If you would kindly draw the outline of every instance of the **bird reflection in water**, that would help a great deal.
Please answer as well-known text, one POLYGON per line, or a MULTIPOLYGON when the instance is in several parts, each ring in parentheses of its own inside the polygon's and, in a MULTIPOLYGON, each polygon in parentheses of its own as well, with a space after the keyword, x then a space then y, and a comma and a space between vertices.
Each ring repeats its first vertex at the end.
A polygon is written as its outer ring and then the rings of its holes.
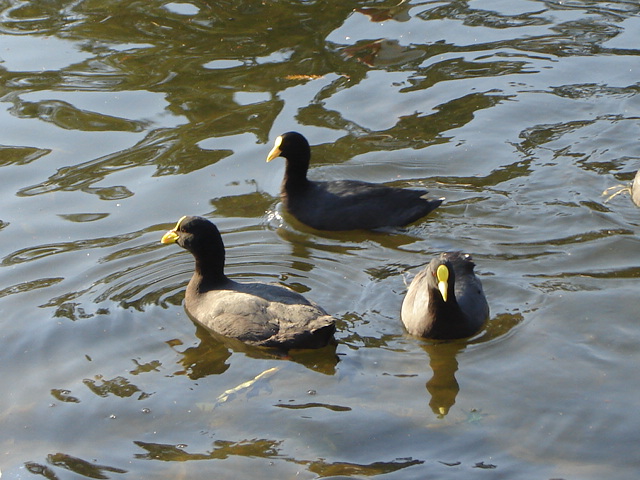
POLYGON ((429 405, 434 414, 443 419, 449 412, 450 408, 454 405, 460 388, 455 376, 458 368, 457 354, 466 348, 466 343, 460 342, 443 342, 422 345, 429 356, 431 369, 433 373, 431 378, 426 382, 426 388, 430 396, 430 400, 429 405))
POLYGON ((323 348, 312 350, 304 349, 285 352, 274 349, 254 347, 233 339, 216 334, 195 323, 196 330, 195 334, 200 342, 196 345, 181 349, 182 342, 178 341, 169 345, 181 355, 179 363, 184 367, 175 374, 183 374, 194 380, 211 375, 218 375, 224 373, 229 367, 228 360, 233 353, 240 353, 252 358, 279 360, 288 360, 302 365, 311 370, 328 375, 335 374, 337 364, 339 360, 336 352, 337 344, 332 343, 323 348))

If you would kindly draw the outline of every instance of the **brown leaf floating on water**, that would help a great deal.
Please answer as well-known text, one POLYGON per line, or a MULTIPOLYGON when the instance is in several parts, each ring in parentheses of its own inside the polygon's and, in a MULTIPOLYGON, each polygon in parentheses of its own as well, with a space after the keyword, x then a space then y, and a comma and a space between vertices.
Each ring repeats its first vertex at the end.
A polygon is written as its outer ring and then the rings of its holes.
POLYGON ((295 74, 291 75, 286 75, 284 78, 288 80, 312 80, 319 79, 325 77, 322 75, 308 75, 298 74, 295 74))

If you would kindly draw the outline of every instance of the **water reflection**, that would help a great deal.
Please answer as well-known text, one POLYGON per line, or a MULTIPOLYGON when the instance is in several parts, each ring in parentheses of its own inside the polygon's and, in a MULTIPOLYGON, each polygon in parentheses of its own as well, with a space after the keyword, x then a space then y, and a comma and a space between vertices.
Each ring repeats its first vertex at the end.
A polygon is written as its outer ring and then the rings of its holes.
POLYGON ((432 376, 426 384, 426 388, 430 396, 429 404, 434 414, 441 418, 447 415, 450 409, 455 403, 460 388, 455 376, 458 369, 457 355, 466 348, 466 344, 462 342, 441 342, 443 343, 426 344, 422 346, 429 356, 429 365, 432 371, 432 376))
POLYGON ((96 395, 104 398, 110 395, 114 395, 121 398, 125 398, 134 396, 138 400, 143 400, 153 394, 141 391, 139 387, 132 383, 126 378, 122 376, 117 376, 111 379, 104 379, 102 375, 98 375, 93 379, 84 379, 82 383, 90 389, 96 395))
POLYGON ((321 459, 309 462, 299 462, 302 463, 307 463, 309 471, 316 473, 324 477, 347 477, 351 478, 355 475, 370 477, 395 472, 406 468, 424 463, 424 461, 410 458, 405 459, 401 459, 385 462, 380 461, 367 464, 363 464, 344 462, 328 462, 321 459))
POLYGON ((424 52, 418 49, 401 46, 397 40, 378 40, 370 43, 359 44, 351 47, 347 47, 342 50, 343 54, 349 58, 355 58, 359 61, 369 66, 374 67, 405 63, 418 60, 424 56, 424 52))
POLYGON ((55 277, 53 278, 41 278, 37 280, 29 281, 20 283, 15 285, 9 286, 0 290, 0 298, 4 297, 4 296, 33 291, 33 290, 37 289, 50 287, 59 283, 63 281, 65 278, 55 277))
POLYGON ((276 407, 294 410, 303 410, 313 408, 324 408, 334 412, 343 412, 352 411, 351 407, 315 402, 309 402, 302 404, 275 404, 276 407))
POLYGON ((50 149, 43 149, 31 147, 13 147, 0 145, 0 166, 17 165, 26 165, 52 152, 50 149))
POLYGON ((181 356, 180 363, 185 369, 174 373, 176 374, 185 374, 190 378, 194 380, 211 375, 218 375, 224 373, 229 367, 228 361, 233 353, 241 353, 251 358, 260 359, 285 360, 292 361, 314 371, 328 375, 334 375, 339 358, 336 353, 337 345, 334 343, 320 349, 310 350, 291 350, 286 353, 271 349, 249 346, 236 339, 224 337, 210 331, 195 323, 196 330, 195 334, 199 341, 198 345, 189 347, 180 352, 177 348, 182 344, 178 341, 171 342, 170 346, 176 350, 181 356))
POLYGON ((138 441, 133 441, 136 445, 147 452, 135 454, 135 458, 147 460, 174 461, 225 459, 231 456, 237 456, 263 458, 280 458, 279 448, 283 442, 274 440, 262 439, 247 440, 236 442, 221 440, 215 441, 211 450, 203 453, 189 453, 185 450, 188 446, 184 445, 161 444, 138 441))
POLYGON ((106 237, 91 239, 86 239, 69 242, 54 243, 20 249, 3 258, 1 264, 5 266, 11 266, 26 262, 42 259, 49 256, 62 254, 73 251, 78 251, 88 249, 103 248, 120 244, 136 238, 144 232, 136 232, 115 237, 106 237))
POLYGON ((193 347, 189 347, 181 351, 177 348, 183 345, 180 340, 174 340, 167 343, 180 354, 179 362, 184 368, 173 373, 176 375, 185 374, 193 380, 196 380, 211 375, 216 375, 224 373, 229 367, 228 360, 232 353, 220 342, 213 341, 208 331, 199 325, 195 325, 196 329, 195 335, 199 340, 199 344, 193 347))
POLYGON ((217 198, 210 200, 211 205, 215 208, 213 214, 217 217, 231 218, 236 217, 259 218, 267 212, 275 200, 263 192, 255 192, 232 196, 228 196, 217 198))
POLYGON ((404 22, 410 19, 409 11, 417 6, 417 4, 408 2, 407 0, 401 0, 398 4, 391 7, 386 7, 382 6, 378 7, 359 7, 354 10, 357 12, 363 14, 369 17, 371 22, 381 22, 389 20, 394 20, 400 22, 404 22))
MULTIPOLYGON (((102 479, 106 479, 111 478, 111 473, 126 474, 127 470, 110 466, 97 464, 93 461, 89 461, 63 453, 56 453, 47 456, 47 461, 49 465, 63 469, 85 478, 102 479)), ((24 464, 26 469, 31 474, 43 476, 49 480, 57 480, 64 477, 60 477, 56 474, 54 469, 47 465, 40 464, 35 462, 28 462, 24 464)))
POLYGON ((257 439, 247 439, 235 442, 222 440, 215 441, 211 449, 202 453, 190 453, 186 451, 189 446, 181 444, 175 445, 134 441, 135 444, 147 452, 135 454, 136 459, 182 462, 196 460, 207 460, 224 459, 234 456, 280 460, 306 467, 310 471, 322 477, 349 476, 355 475, 368 477, 395 472, 405 468, 425 463, 421 460, 407 459, 398 459, 387 462, 380 461, 367 464, 362 464, 346 462, 328 462, 322 459, 312 460, 303 460, 290 457, 282 453, 284 445, 282 441, 261 438, 257 439))
MULTIPOLYGON (((139 478, 154 476, 149 460, 262 459, 281 479, 296 475, 372 476, 412 468, 389 476, 439 477, 438 462, 416 458, 460 460, 444 468, 496 468, 503 477, 602 478, 612 471, 632 479, 637 471, 635 401, 628 388, 636 358, 634 323, 638 236, 637 209, 629 202, 598 202, 599 193, 614 181, 629 181, 638 166, 637 79, 631 65, 638 57, 638 2, 537 0, 513 2, 422 1, 340 2, 327 9, 326 2, 145 2, 26 0, 0 6, 2 131, 0 162, 5 183, 0 231, 3 238, 1 299, 6 339, 3 408, 3 479, 21 476, 104 478, 127 472, 139 478), (167 325, 180 312, 184 286, 192 267, 191 258, 158 252, 157 240, 171 208, 208 204, 212 215, 226 222, 231 239, 231 268, 241 276, 277 278, 339 313, 339 350, 278 355, 229 344, 187 324, 178 334, 166 328, 149 335, 149 325, 167 325), (317 137, 318 178, 361 171, 373 181, 432 185, 450 199, 435 218, 407 231, 329 236, 306 230, 285 215, 273 221, 279 200, 253 186, 266 184, 260 166, 271 135, 297 124, 317 137), (401 272, 420 263, 420 253, 460 245, 471 247, 488 270, 488 297, 495 315, 482 333, 462 346, 404 341, 397 317, 401 272), (249 438, 234 418, 216 427, 217 443, 195 447, 204 438, 189 416, 171 408, 170 431, 190 446, 161 441, 132 443, 150 429, 151 416, 127 417, 140 411, 139 396, 152 393, 159 412, 175 397, 201 404, 217 398, 219 381, 240 385, 233 376, 247 358, 297 372, 289 381, 278 375, 278 392, 253 411, 243 410, 242 400, 231 405, 251 424, 258 414, 264 430, 249 438), (437 422, 441 436, 424 427, 425 395, 434 414, 448 417, 471 396, 501 413, 480 424, 437 422), (408 382, 386 373, 392 361, 399 372, 415 357, 418 371, 430 379, 416 382, 401 414, 392 406, 408 382), (97 362, 90 372, 74 365, 67 352, 90 352, 97 362), (275 398, 290 398, 321 382, 314 400, 273 405, 275 398), (91 407, 143 422, 100 423, 91 407), (341 416, 309 426, 295 421, 306 413, 341 416), (309 430, 309 443, 289 454, 286 443, 309 430), (339 443, 336 451, 318 445, 317 429, 339 443), (109 451, 108 467, 89 451, 109 451), (512 406, 513 395, 521 395, 526 405, 512 406), (25 463, 25 452, 45 461, 25 463), (118 317, 121 328, 103 332, 118 317), (379 287, 364 295, 368 279, 379 287), (25 428, 37 417, 38 428, 25 428)), ((269 389, 271 382, 263 377, 255 387, 269 389)))
POLYGON ((85 222, 91 222, 101 220, 106 217, 110 215, 109 213, 76 213, 74 214, 58 214, 59 217, 72 222, 82 223, 85 222))
POLYGON ((60 128, 71 130, 92 131, 114 131, 141 132, 148 126, 143 122, 126 120, 118 117, 114 117, 100 113, 79 109, 67 102, 56 100, 43 100, 38 102, 17 102, 14 108, 9 111, 19 118, 39 119, 39 120, 52 123, 60 128))
POLYGON ((80 399, 76 397, 71 395, 71 391, 66 389, 51 389, 51 395, 57 400, 61 402, 70 403, 80 403, 80 399))
POLYGON ((433 413, 440 418, 444 418, 456 402, 460 387, 456 377, 459 366, 457 356, 470 347, 486 344, 498 340, 502 340, 514 332, 516 327, 525 319, 521 313, 510 314, 504 313, 495 316, 489 320, 482 331, 474 337, 468 340, 442 341, 422 340, 421 347, 427 354, 429 358, 429 366, 432 373, 431 377, 426 383, 426 388, 429 395, 429 405, 433 413))

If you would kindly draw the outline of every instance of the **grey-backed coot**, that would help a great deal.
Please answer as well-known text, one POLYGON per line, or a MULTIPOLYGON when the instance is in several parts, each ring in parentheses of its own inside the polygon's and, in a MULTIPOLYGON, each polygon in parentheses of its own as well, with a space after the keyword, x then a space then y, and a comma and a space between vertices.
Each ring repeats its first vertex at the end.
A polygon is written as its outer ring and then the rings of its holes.
POLYGON ((280 155, 286 159, 285 173, 281 188, 281 198, 286 209, 301 222, 315 229, 335 231, 361 229, 373 229, 389 226, 401 226, 409 224, 427 215, 442 203, 442 199, 427 199, 425 190, 404 189, 353 180, 312 181, 307 178, 307 173, 311 156, 309 144, 304 136, 296 132, 287 132, 277 138, 273 148, 267 156, 267 163, 280 155))
POLYGON ((427 267, 416 275, 409 287, 402 304, 401 318, 409 334, 432 339, 452 339, 469 337, 478 332, 489 316, 489 307, 480 281, 474 273, 474 264, 470 255, 459 252, 446 252, 431 260, 427 267))
POLYGON ((190 252, 195 257, 195 271, 187 287, 185 295, 185 307, 192 320, 220 335, 235 338, 252 345, 284 349, 301 348, 319 348, 324 346, 332 339, 336 321, 321 308, 298 293, 280 285, 260 283, 241 283, 231 280, 224 274, 225 250, 221 236, 216 226, 204 217, 185 216, 178 221, 174 229, 167 232, 160 241, 165 244, 176 243, 190 252))

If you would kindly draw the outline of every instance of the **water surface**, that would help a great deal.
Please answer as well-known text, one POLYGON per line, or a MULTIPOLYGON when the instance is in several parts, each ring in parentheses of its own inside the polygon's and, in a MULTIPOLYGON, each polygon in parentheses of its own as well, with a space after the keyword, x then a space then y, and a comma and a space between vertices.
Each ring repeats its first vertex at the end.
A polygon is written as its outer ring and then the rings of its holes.
POLYGON ((25 1, 0 1, 0 171, 3 181, 0 216, 0 470, 4 478, 367 478, 412 479, 437 478, 636 479, 639 468, 638 320, 640 212, 623 193, 607 202, 602 190, 629 183, 640 166, 639 6, 634 1, 490 1, 203 2, 25 1), (220 227, 227 249, 227 271, 234 279, 271 281, 290 286, 320 304, 338 319, 337 346, 316 351, 294 352, 288 357, 217 340, 190 322, 181 305, 193 260, 183 249, 159 244, 160 236, 184 214, 206 215, 220 227), (406 228, 380 232, 321 233, 302 226, 284 212, 277 197, 285 163, 264 161, 274 139, 287 130, 300 130, 312 142, 313 179, 353 178, 405 187, 424 187, 447 201, 428 218, 406 228), (409 279, 438 252, 454 249, 472 252, 491 307, 491 320, 475 338, 453 343, 426 342, 406 335, 399 320, 400 305, 409 279))

